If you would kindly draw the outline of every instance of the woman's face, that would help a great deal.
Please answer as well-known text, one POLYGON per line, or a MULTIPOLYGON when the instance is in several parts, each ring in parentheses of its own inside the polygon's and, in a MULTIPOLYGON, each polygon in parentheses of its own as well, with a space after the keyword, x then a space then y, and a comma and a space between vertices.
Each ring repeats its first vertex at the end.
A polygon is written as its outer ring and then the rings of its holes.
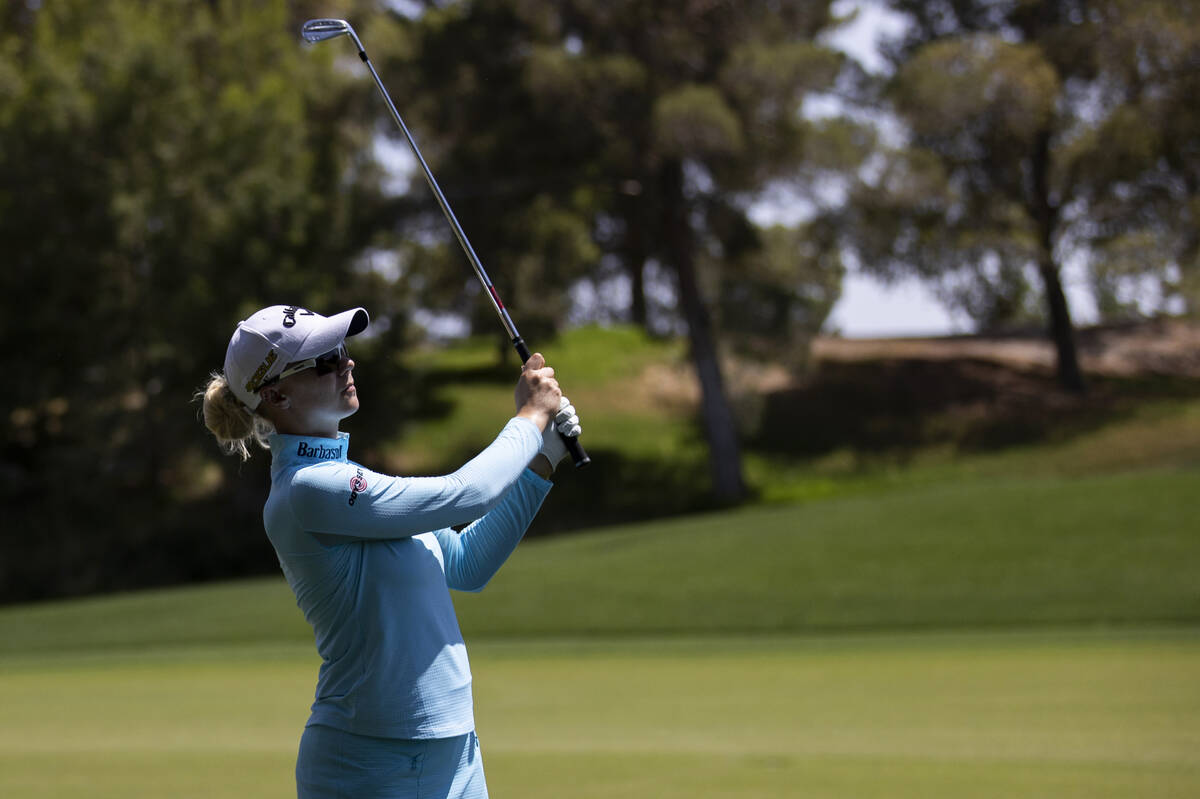
POLYGON ((353 376, 354 362, 346 353, 336 361, 336 368, 323 374, 316 368, 304 369, 281 380, 273 387, 287 399, 287 412, 294 424, 289 424, 311 433, 327 432, 336 429, 339 422, 357 411, 359 407, 359 400, 353 376))

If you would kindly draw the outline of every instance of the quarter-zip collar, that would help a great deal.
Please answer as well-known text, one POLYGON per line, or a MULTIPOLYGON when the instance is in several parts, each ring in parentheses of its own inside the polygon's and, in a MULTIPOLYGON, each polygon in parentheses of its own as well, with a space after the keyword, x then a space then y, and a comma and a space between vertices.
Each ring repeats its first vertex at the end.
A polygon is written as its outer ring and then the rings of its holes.
POLYGON ((268 438, 272 455, 272 473, 296 464, 303 465, 328 461, 348 462, 349 433, 339 432, 336 439, 319 436, 303 436, 275 433, 268 438))

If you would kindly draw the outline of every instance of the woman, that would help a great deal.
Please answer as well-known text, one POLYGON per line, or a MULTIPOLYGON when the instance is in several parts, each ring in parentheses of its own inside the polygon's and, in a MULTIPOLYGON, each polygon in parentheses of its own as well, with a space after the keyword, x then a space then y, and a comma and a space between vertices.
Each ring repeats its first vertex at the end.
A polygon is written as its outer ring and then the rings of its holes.
POLYGON ((524 365, 515 390, 516 414, 488 447, 452 475, 406 479, 374 472, 348 459, 349 436, 337 428, 360 404, 345 340, 363 331, 370 320, 361 307, 326 317, 296 306, 272 306, 239 323, 228 345, 223 374, 213 374, 202 397, 205 423, 225 451, 248 459, 252 440, 271 451, 271 491, 264 509, 264 525, 300 608, 313 628, 321 662, 313 710, 301 739, 296 771, 299 797, 487 797, 474 723, 468 658, 447 588, 480 591, 516 546, 550 488, 549 477, 566 452, 558 433, 579 435, 579 421, 539 353, 524 365), (468 524, 459 534, 451 526, 468 524))

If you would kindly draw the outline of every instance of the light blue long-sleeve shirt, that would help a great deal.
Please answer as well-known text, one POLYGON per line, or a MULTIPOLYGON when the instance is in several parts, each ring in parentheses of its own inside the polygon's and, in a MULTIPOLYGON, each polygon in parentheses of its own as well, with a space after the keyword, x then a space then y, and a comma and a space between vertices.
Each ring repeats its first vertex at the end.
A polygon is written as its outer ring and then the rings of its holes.
POLYGON ((451 476, 406 478, 375 473, 348 459, 349 436, 343 432, 335 439, 275 434, 270 438, 272 487, 264 512, 264 523, 287 580, 314 632, 322 662, 309 724, 322 724, 364 735, 397 738, 438 738, 462 735, 474 729, 470 667, 448 589, 480 591, 515 548, 552 485, 525 468, 541 447, 542 433, 530 421, 514 417, 490 446, 451 476), (450 528, 471 522, 460 534, 450 528))

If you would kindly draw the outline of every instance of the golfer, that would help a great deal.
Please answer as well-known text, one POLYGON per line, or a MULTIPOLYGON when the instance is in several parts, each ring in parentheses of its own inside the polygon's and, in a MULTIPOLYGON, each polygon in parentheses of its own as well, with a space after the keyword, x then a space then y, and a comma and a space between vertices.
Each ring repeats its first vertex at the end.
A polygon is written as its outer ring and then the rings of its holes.
POLYGON ((297 306, 267 307, 238 324, 227 348, 223 374, 213 374, 203 393, 204 422, 225 451, 247 459, 254 441, 271 451, 271 490, 264 509, 264 526, 299 606, 313 628, 321 663, 310 717, 300 741, 296 772, 299 799, 343 797, 487 797, 487 791, 474 721, 469 663, 448 589, 480 591, 512 552, 550 489, 549 476, 567 452, 558 433, 579 435, 579 421, 540 354, 533 355, 523 368, 515 390, 516 412, 489 446, 450 476, 398 477, 374 472, 349 459, 349 436, 337 428, 361 405, 345 340, 365 330, 369 316, 361 307, 326 317, 297 306))

